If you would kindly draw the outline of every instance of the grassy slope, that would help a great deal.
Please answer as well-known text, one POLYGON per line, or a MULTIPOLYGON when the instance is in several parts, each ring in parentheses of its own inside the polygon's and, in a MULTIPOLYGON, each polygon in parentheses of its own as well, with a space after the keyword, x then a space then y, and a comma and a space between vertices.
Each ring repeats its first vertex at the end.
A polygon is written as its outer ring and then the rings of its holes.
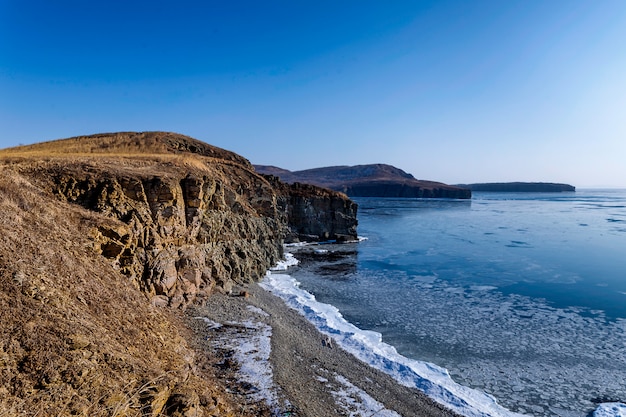
MULTIPOLYGON (((70 415, 101 416, 176 415, 177 410, 197 408, 205 415, 233 415, 234 407, 217 381, 194 367, 194 354, 179 333, 177 317, 150 306, 146 297, 135 288, 104 259, 93 252, 89 235, 96 225, 115 221, 76 206, 60 202, 19 174, 15 161, 32 166, 56 153, 55 159, 74 159, 81 155, 101 159, 82 145, 71 150, 62 142, 0 151, 0 384, 0 416, 61 416, 70 415)), ((106 153, 106 163, 123 163, 124 159, 139 154, 152 160, 156 153, 164 160, 195 164, 199 162, 187 155, 172 155, 168 147, 139 141, 127 149, 112 147, 106 153)))

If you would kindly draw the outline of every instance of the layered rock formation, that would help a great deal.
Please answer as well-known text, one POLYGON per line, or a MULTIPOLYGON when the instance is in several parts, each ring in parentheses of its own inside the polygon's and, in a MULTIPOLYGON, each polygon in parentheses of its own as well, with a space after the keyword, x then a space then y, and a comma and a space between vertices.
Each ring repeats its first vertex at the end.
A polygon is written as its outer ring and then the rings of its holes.
POLYGON ((110 134, 76 138, 15 149, 15 155, 26 159, 13 161, 20 172, 45 190, 64 200, 105 215, 112 221, 94 228, 91 233, 96 251, 108 259, 140 289, 150 295, 154 304, 176 307, 186 305, 198 296, 205 296, 216 288, 229 292, 233 284, 259 280, 271 265, 281 258, 283 241, 305 240, 356 239, 356 205, 341 194, 311 186, 284 185, 275 178, 258 175, 247 160, 235 154, 180 135, 155 132, 110 134), (31 158, 46 154, 46 159, 33 163, 31 158))
POLYGON ((339 242, 351 241, 356 239, 356 223, 357 205, 353 202, 345 198, 343 194, 312 185, 299 183, 287 184, 281 182, 278 177, 268 175, 264 177, 278 190, 281 196, 280 201, 287 218, 289 227, 286 237, 286 242, 305 241, 311 242, 335 240, 339 242))
POLYGON ((114 268, 109 259, 95 251, 92 233, 96 230, 123 228, 124 224, 100 213, 58 200, 10 165, 0 162, 0 337, 0 416, 83 416, 106 417, 183 416, 241 416, 240 408, 200 362, 183 338, 182 328, 167 310, 153 307, 136 285, 114 268))
POLYGON ((466 199, 471 198, 471 190, 432 181, 416 180, 413 176, 393 166, 382 164, 371 164, 373 165, 342 166, 319 168, 300 171, 290 171, 271 166, 255 165, 256 171, 277 176, 283 181, 290 183, 302 183, 311 184, 342 192, 351 197, 390 197, 413 198, 451 198, 466 199))

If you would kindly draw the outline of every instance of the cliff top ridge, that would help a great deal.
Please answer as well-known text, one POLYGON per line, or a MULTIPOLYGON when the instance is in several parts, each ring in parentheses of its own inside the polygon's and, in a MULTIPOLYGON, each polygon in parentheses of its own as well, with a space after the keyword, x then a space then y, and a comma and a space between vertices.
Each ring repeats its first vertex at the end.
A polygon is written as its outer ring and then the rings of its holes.
POLYGON ((30 158, 80 156, 106 157, 157 156, 165 157, 174 155, 183 156, 197 156, 214 158, 237 163, 251 169, 251 164, 247 159, 233 152, 217 147, 187 136, 175 133, 153 131, 155 132, 128 132, 106 133, 74 137, 66 139, 61 139, 0 150, 0 157, 30 158))

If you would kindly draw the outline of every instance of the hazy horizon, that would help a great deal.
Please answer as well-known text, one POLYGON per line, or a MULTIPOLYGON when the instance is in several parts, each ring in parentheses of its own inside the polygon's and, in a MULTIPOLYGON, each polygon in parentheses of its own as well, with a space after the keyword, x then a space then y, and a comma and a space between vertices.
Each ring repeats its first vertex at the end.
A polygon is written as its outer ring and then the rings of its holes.
POLYGON ((297 2, 254 2, 146 1, 97 3, 65 0, 52 3, 39 0, 19 2, 0 1, 0 148, 87 134, 122 131, 169 131, 184 134, 241 154, 255 164, 272 165, 291 170, 337 165, 390 164, 423 179, 451 184, 512 181, 569 183, 579 188, 626 188, 626 53, 626 1, 499 1, 297 2))

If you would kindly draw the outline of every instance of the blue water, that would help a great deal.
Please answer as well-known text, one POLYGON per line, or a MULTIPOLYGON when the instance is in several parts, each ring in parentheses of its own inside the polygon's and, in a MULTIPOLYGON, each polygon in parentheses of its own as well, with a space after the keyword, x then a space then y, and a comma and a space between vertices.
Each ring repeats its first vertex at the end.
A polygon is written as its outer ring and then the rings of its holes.
POLYGON ((290 274, 321 301, 338 307, 346 319, 364 329, 380 332, 384 340, 406 356, 435 363, 448 369, 456 381, 492 394, 508 409, 536 416, 586 416, 599 401, 626 401, 626 190, 584 190, 573 193, 545 194, 474 193, 473 200, 355 199, 359 205, 359 234, 369 239, 358 244, 324 246, 328 253, 315 253, 309 248, 295 254, 303 263, 290 274))

